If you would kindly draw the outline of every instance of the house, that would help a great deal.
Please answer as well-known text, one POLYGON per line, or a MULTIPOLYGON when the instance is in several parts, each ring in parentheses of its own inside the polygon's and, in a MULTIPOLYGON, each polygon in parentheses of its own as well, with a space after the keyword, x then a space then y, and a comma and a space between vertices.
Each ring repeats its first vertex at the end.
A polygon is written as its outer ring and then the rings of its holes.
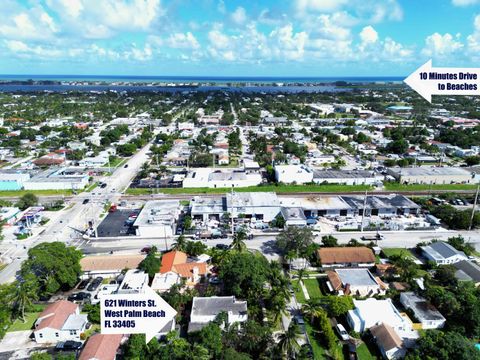
POLYGON ((169 290, 173 285, 182 283, 181 282, 181 276, 173 271, 168 271, 170 272, 162 273, 156 273, 152 281, 152 283, 150 287, 155 291, 160 292, 164 292, 169 290))
POLYGON ((78 360, 115 360, 124 336, 119 334, 102 334, 98 333, 91 336, 86 343, 80 354, 78 360))
POLYGON ((328 248, 321 248, 317 250, 317 254, 321 263, 323 268, 340 267, 372 267, 375 263, 375 257, 371 249, 367 247, 332 247, 328 248))
POLYGON ((37 166, 47 166, 60 165, 64 163, 65 161, 65 156, 63 155, 58 154, 54 153, 49 153, 33 161, 33 163, 37 166))
POLYGON ((131 269, 133 270, 128 270, 125 274, 122 282, 118 288, 117 293, 120 294, 132 294, 143 293, 146 287, 148 287, 149 279, 148 274, 143 271, 135 269, 131 269))
MULTIPOLYGON (((186 279, 186 285, 194 285, 198 283, 200 279, 208 274, 209 270, 207 264, 204 262, 198 262, 188 261, 187 254, 180 251, 171 251, 162 255, 162 259, 160 273, 165 281, 167 280, 167 274, 170 274, 170 281, 175 281, 175 274, 181 278, 186 279)), ((159 275, 159 282, 162 278, 159 275)))
POLYGON ((455 273, 455 277, 460 281, 470 281, 474 282, 475 286, 480 286, 480 266, 471 261, 463 260, 452 264, 457 269, 455 273))
POLYGON ((212 297, 193 297, 192 308, 190 316, 190 322, 188 328, 188 332, 192 332, 200 330, 209 323, 215 320, 218 315, 224 311, 227 315, 227 323, 230 324, 237 322, 244 322, 248 320, 247 307, 247 301, 237 301, 234 296, 214 296, 212 297))
POLYGON ((180 204, 178 200, 157 200, 155 201, 147 201, 134 222, 132 226, 136 231, 136 236, 149 237, 170 237, 175 234, 176 224, 180 211, 180 204))
POLYGON ((393 328, 387 324, 381 323, 370 328, 370 332, 372 335, 382 355, 386 359, 399 359, 404 357, 406 353, 406 348, 403 341, 393 328))
POLYGON ((99 276, 106 277, 114 277, 120 275, 124 269, 136 269, 146 256, 147 255, 97 255, 95 256, 85 256, 80 261, 81 268, 83 272, 82 278, 91 278, 99 276))
POLYGON ((80 341, 80 335, 85 331, 88 320, 86 314, 80 314, 79 307, 77 304, 64 300, 60 300, 47 306, 38 317, 34 325, 34 332, 35 341, 42 344, 51 343, 55 343, 69 340, 80 341))
POLYGON ((328 277, 327 285, 330 289, 339 295, 352 295, 366 297, 377 295, 384 295, 388 286, 378 278, 373 276, 369 270, 365 268, 354 268, 352 269, 337 269, 333 271, 327 271, 327 279, 328 277))
POLYGON ((288 184, 292 183, 301 184, 311 183, 313 180, 313 171, 309 168, 305 166, 301 165, 275 165, 275 177, 277 182, 282 183, 288 184))
POLYGON ((424 298, 419 296, 412 292, 402 292, 400 295, 400 301, 405 308, 410 309, 413 313, 414 317, 422 324, 422 329, 435 329, 442 328, 445 324, 446 320, 440 312, 424 298))
POLYGON ((399 335, 403 339, 416 339, 419 335, 417 331, 413 329, 413 324, 406 314, 400 313, 390 298, 383 300, 378 300, 375 298, 369 298, 365 300, 353 300, 355 308, 353 310, 349 310, 347 316, 347 322, 354 331, 361 333, 379 324, 384 323, 392 327, 399 335))
POLYGON ((453 246, 445 242, 439 241, 429 244, 431 245, 421 247, 424 256, 429 260, 434 261, 438 265, 453 264, 460 261, 468 259, 464 252, 456 250, 453 246))

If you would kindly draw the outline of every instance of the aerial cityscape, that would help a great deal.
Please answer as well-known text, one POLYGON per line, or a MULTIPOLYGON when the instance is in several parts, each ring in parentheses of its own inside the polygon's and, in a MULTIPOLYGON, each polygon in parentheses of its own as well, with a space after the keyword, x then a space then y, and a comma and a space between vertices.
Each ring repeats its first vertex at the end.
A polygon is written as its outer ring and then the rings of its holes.
POLYGON ((150 360, 347 359, 480 360, 480 68, 480 0, 427 0, 417 3, 404 0, 307 0, 254 2, 218 0, 61 0, 15 1, 1 1, 0 54, 0 359, 65 360, 150 360))

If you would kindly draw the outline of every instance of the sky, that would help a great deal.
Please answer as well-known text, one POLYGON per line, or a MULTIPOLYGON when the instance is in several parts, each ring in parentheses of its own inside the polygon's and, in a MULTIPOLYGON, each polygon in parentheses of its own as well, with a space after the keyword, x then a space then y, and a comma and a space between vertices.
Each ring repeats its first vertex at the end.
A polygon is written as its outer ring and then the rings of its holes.
POLYGON ((433 66, 476 67, 480 58, 480 0, 198 0, 0 0, 0 74, 63 74, 86 75, 203 76, 406 76, 429 59, 433 59, 433 66))

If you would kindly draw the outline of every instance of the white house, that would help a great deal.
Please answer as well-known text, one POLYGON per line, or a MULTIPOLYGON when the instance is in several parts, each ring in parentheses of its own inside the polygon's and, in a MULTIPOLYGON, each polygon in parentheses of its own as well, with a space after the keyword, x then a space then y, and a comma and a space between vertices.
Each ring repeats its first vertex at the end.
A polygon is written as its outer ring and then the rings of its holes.
POLYGON ((424 256, 429 260, 434 261, 437 265, 453 264, 460 261, 469 259, 464 252, 456 250, 453 246, 445 242, 438 241, 426 246, 421 247, 424 256))
POLYGON ((143 271, 135 269, 131 269, 133 270, 128 270, 125 274, 124 278, 117 291, 117 293, 122 294, 130 294, 143 293, 146 287, 148 286, 149 280, 148 274, 143 271))
POLYGON ((293 183, 300 184, 311 183, 313 180, 313 171, 309 168, 305 166, 301 165, 275 165, 275 177, 277 182, 286 183, 286 184, 293 183))
POLYGON ((373 326, 370 331, 380 351, 384 358, 389 359, 399 359, 404 357, 406 353, 406 348, 403 341, 393 328, 387 324, 381 322, 381 324, 373 326))
POLYGON ((445 324, 446 320, 440 312, 424 298, 419 296, 412 292, 404 292, 400 294, 400 301, 405 308, 411 309, 415 317, 422 325, 422 329, 433 329, 442 328, 445 324))
POLYGON ((175 272, 171 271, 170 271, 166 273, 156 273, 154 277, 152 282, 151 287, 154 291, 160 292, 164 292, 169 290, 173 285, 182 283, 181 282, 181 278, 179 274, 175 272))
POLYGON ((80 335, 85 331, 88 320, 86 314, 80 314, 78 305, 68 301, 60 300, 46 307, 39 316, 35 323, 34 336, 37 343, 45 344, 48 343, 55 343, 69 340, 80 341, 80 335))
POLYGON ((225 312, 227 315, 227 321, 229 325, 236 322, 244 322, 248 320, 247 307, 247 301, 237 301, 234 296, 214 296, 212 297, 194 297, 193 299, 192 308, 190 316, 190 322, 188 328, 188 332, 198 331, 216 318, 218 314, 225 312))

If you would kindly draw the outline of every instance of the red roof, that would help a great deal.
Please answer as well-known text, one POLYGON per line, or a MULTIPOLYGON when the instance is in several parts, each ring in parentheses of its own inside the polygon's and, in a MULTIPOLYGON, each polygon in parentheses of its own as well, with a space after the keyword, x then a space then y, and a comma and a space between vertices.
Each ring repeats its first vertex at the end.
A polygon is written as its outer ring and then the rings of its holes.
POLYGON ((117 335, 95 334, 89 338, 85 346, 80 355, 79 360, 89 360, 93 359, 98 360, 114 360, 116 356, 117 351, 120 345, 123 335, 117 335))
POLYGON ((160 271, 160 273, 165 273, 173 270, 173 265, 183 264, 187 262, 187 254, 179 251, 170 251, 172 252, 165 253, 162 257, 162 261, 160 271))
POLYGON ((70 315, 76 313, 78 305, 68 301, 64 300, 60 300, 46 307, 43 312, 39 316, 37 322, 40 321, 36 327, 35 331, 45 328, 61 329, 63 325, 67 319, 70 315))
POLYGON ((193 269, 196 268, 198 269, 198 275, 206 275, 207 273, 207 267, 206 263, 202 263, 190 262, 192 263, 187 263, 174 265, 173 270, 175 272, 184 278, 189 278, 193 276, 193 269))

